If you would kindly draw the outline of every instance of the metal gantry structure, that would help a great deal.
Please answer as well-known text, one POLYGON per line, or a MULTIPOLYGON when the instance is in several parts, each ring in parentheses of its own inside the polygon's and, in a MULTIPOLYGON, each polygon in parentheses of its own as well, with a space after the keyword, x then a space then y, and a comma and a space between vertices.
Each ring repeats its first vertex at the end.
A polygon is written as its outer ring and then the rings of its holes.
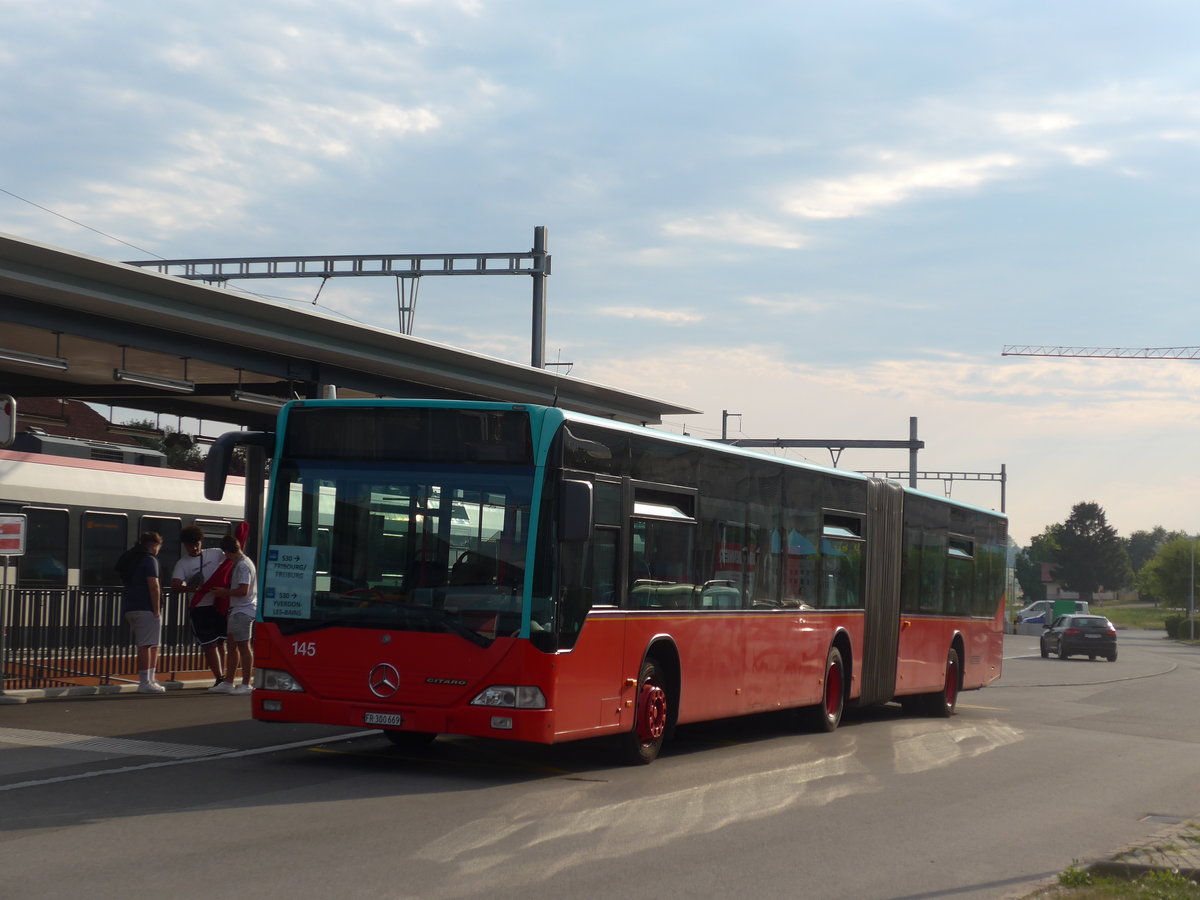
POLYGON ((722 435, 720 442, 747 448, 823 448, 829 450, 833 466, 837 466, 844 449, 908 449, 910 464, 908 471, 887 470, 869 471, 859 470, 862 475, 900 481, 907 480, 909 487, 916 488, 918 481, 943 481, 946 496, 950 496, 953 481, 997 482, 1001 485, 1000 512, 1006 512, 1006 493, 1007 477, 1006 466, 1002 464, 999 472, 971 472, 919 471, 917 467, 918 451, 925 448, 925 443, 918 438, 918 417, 910 417, 910 435, 908 440, 790 439, 779 438, 765 439, 729 438, 727 434, 728 419, 742 415, 722 410, 722 435))
POLYGON ((925 446, 917 437, 917 417, 910 417, 910 436, 908 440, 793 439, 777 438, 769 439, 727 438, 725 424, 729 417, 741 415, 723 411, 723 435, 720 442, 744 448, 824 448, 829 450, 835 469, 842 453, 846 449, 907 449, 909 453, 910 467, 907 475, 910 487, 915 487, 917 478, 917 452, 925 446))
POLYGON ((538 225, 534 230, 534 245, 529 251, 423 254, 370 254, 134 260, 125 263, 186 279, 217 283, 247 279, 314 278, 328 279, 338 277, 396 277, 400 332, 412 335, 419 279, 429 276, 526 275, 533 278, 531 366, 545 369, 546 293, 547 279, 551 271, 551 257, 547 249, 547 228, 538 225))
POLYGON ((1183 359, 1187 360, 1200 358, 1200 347, 1121 348, 1015 345, 1005 345, 1002 350, 1002 356, 1066 357, 1075 358, 1114 358, 1137 359, 1183 359))
MULTIPOLYGON (((1001 464, 999 472, 971 472, 917 471, 915 481, 943 481, 945 496, 951 497, 953 482, 994 482, 1000 485, 1000 513, 1006 513, 1006 495, 1007 477, 1006 464, 1001 464)), ((859 470, 860 474, 872 477, 897 480, 910 476, 910 472, 879 470, 873 471, 859 470)), ((910 479, 910 486, 915 486, 910 479)))

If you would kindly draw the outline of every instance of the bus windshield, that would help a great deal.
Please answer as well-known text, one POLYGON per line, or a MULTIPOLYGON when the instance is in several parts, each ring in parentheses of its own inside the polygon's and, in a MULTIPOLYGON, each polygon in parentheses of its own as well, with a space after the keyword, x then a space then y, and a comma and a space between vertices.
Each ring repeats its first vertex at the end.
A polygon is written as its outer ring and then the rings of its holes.
POLYGON ((455 633, 480 644, 521 630, 521 601, 533 479, 533 467, 349 461, 308 461, 283 459, 275 472, 265 583, 263 616, 287 633, 339 625, 397 630, 455 633), (279 558, 305 559, 306 581, 300 600, 292 605, 274 601, 285 586, 279 558))

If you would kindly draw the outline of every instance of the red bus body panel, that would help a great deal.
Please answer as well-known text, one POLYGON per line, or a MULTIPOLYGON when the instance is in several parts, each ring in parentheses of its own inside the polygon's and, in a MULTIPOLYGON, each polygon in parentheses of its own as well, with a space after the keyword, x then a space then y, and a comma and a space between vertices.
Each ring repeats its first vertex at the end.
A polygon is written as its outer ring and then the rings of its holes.
POLYGON ((268 721, 300 721, 362 728, 367 713, 400 714, 403 730, 504 738, 541 743, 553 743, 630 730, 633 720, 634 686, 647 647, 659 640, 668 644, 679 658, 679 724, 819 703, 823 694, 823 671, 828 650, 837 634, 850 641, 853 673, 851 697, 858 695, 863 619, 862 612, 785 611, 722 613, 599 610, 590 613, 574 649, 544 654, 522 639, 500 638, 485 649, 454 635, 339 628, 324 629, 285 636, 271 623, 259 623, 255 639, 256 667, 287 670, 305 687, 305 692, 254 691, 254 717, 268 721), (547 709, 515 709, 469 705, 478 692, 492 685, 537 685, 546 696, 547 709), (371 671, 382 662, 397 668, 400 687, 392 698, 380 698, 371 692, 371 671), (493 717, 512 719, 512 728, 495 728, 493 717), (281 708, 264 710, 264 701, 275 701, 281 708))
POLYGON ((963 690, 977 689, 990 684, 1001 676, 1003 631, 990 620, 931 616, 901 615, 897 668, 896 695, 900 696, 940 691, 944 685, 948 652, 957 639, 962 646, 960 662, 963 690))

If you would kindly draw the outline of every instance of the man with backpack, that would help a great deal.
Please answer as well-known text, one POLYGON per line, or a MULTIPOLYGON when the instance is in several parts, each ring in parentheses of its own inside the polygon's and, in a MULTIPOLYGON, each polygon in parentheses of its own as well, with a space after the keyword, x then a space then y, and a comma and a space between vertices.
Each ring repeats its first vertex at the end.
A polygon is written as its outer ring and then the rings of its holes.
POLYGON ((161 636, 161 623, 162 599, 157 556, 163 542, 161 535, 155 532, 143 532, 139 538, 138 545, 122 556, 117 565, 125 584, 122 594, 122 612, 132 631, 137 650, 137 662, 139 677, 138 693, 163 693, 166 689, 156 681, 156 668, 161 636))

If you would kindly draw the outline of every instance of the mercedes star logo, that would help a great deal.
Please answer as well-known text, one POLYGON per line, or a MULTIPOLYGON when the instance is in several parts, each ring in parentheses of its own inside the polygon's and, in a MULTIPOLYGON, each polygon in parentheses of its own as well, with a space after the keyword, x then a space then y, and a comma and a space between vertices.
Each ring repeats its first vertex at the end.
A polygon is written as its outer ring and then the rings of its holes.
POLYGON ((399 687, 399 674, 397 669, 389 663, 379 663, 370 671, 368 682, 369 688, 374 695, 380 698, 389 698, 395 695, 399 687))

